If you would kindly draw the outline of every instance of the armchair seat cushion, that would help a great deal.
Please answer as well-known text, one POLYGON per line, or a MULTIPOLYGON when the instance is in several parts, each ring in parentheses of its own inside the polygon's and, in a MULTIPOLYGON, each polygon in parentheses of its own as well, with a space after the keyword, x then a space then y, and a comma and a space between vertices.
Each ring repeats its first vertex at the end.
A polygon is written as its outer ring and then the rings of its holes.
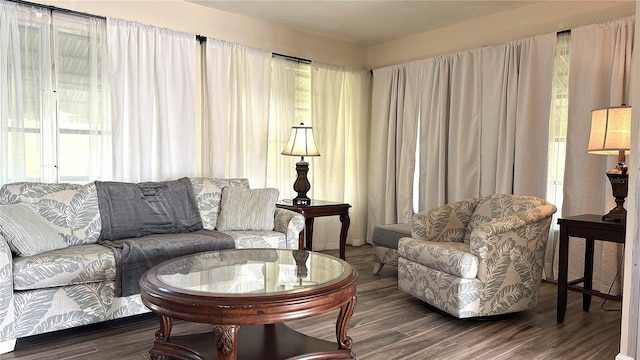
POLYGON ((426 266, 461 278, 472 279, 477 277, 479 260, 475 255, 471 254, 469 244, 458 242, 447 242, 427 241, 410 238, 401 238, 398 244, 398 251, 400 256, 406 259, 426 266))

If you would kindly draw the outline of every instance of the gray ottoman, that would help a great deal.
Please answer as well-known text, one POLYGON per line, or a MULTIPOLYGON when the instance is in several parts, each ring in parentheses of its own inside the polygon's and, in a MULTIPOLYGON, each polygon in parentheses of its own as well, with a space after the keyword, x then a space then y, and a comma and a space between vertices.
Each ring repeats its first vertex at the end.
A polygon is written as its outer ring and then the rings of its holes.
POLYGON ((373 260, 374 262, 373 273, 378 274, 381 270, 384 264, 387 264, 397 266, 398 256, 397 247, 398 249, 398 242, 402 237, 411 237, 411 225, 407 223, 401 224, 391 224, 375 227, 372 236, 372 241, 374 246, 373 253, 373 260))

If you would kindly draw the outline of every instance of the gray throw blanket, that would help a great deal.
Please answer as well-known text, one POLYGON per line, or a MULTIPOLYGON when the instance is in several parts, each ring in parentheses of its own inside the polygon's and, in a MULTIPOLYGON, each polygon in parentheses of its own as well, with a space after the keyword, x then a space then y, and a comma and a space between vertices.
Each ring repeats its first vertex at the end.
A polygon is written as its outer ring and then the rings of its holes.
POLYGON ((102 226, 100 240, 114 240, 138 237, 154 234, 181 233, 204 229, 191 183, 187 177, 172 181, 133 183, 95 181, 102 226))
POLYGON ((148 269, 166 260, 185 255, 205 251, 234 248, 235 244, 231 237, 222 233, 204 230, 191 182, 187 177, 172 181, 133 183, 95 181, 102 225, 99 243, 113 249, 116 262, 116 296, 126 296, 139 293, 139 279, 148 269))
POLYGON ((117 269, 115 284, 116 296, 127 296, 139 293, 139 280, 148 269, 164 261, 181 256, 208 251, 226 249, 233 249, 235 245, 233 240, 229 235, 215 231, 205 230, 200 230, 196 232, 172 234, 158 234, 137 238, 124 239, 113 241, 100 240, 100 244, 111 247, 114 251, 117 269))

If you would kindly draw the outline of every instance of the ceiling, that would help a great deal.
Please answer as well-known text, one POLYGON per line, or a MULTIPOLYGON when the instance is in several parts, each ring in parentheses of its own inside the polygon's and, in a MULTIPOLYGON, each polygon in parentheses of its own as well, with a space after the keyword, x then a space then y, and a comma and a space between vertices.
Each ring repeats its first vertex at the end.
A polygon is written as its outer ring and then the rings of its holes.
POLYGON ((296 0, 281 1, 263 0, 186 0, 191 2, 217 9, 283 25, 292 29, 328 38, 355 43, 364 46, 371 46, 461 22, 494 14, 544 1, 512 0, 508 1, 502 0, 495 1, 483 0, 415 0, 411 1, 399 0, 363 0, 359 1, 343 0, 296 0))

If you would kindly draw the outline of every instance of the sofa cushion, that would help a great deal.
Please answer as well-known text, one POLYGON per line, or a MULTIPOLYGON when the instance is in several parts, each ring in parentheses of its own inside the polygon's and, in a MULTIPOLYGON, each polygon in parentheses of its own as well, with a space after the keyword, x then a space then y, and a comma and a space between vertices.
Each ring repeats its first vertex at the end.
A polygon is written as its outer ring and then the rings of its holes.
POLYGON ((100 214, 102 222, 101 240, 115 240, 132 238, 155 234, 170 234, 190 232, 202 229, 202 224, 191 184, 187 177, 176 180, 161 182, 128 183, 122 182, 106 182, 96 181, 100 214))
MULTIPOLYGON (((292 247, 287 245, 287 240, 285 234, 277 231, 220 231, 232 237, 235 244, 235 248, 239 249, 248 248, 272 248, 289 249, 292 247)), ((297 248, 297 238, 296 240, 296 244, 295 248, 297 248)))
POLYGON ((193 187, 197 205, 202 221, 204 229, 211 230, 216 230, 218 215, 220 211, 220 203, 223 188, 228 187, 239 187, 249 189, 249 184, 248 179, 244 178, 232 179, 221 179, 201 177, 194 177, 189 178, 193 187))
POLYGON ((427 241, 409 238, 403 238, 399 241, 398 248, 399 256, 437 270, 459 277, 470 279, 475 278, 478 272, 478 258, 469 252, 469 245, 459 242, 437 242, 427 241))
POLYGON ((53 250, 65 248, 69 245, 63 240, 62 235, 55 231, 30 205, 23 203, 0 205, 0 232, 7 242, 13 252, 20 256, 31 256, 53 250))
POLYGON ((29 257, 14 258, 13 266, 14 290, 24 290, 46 288, 70 285, 109 281, 115 280, 116 269, 115 260, 112 250, 104 246, 96 244, 89 244, 68 247, 64 249, 56 250, 29 257))
POLYGON ((12 204, 22 202, 30 204, 56 231, 62 235, 66 243, 73 245, 96 243, 101 230, 101 224, 96 191, 94 182, 85 185, 62 183, 48 183, 22 182, 3 185, 0 191, 0 204, 12 204))
POLYGON ((217 229, 220 231, 236 230, 241 231, 249 230, 258 231, 270 231, 274 229, 274 223, 275 205, 279 196, 279 191, 276 189, 264 188, 266 189, 253 189, 235 188, 227 187, 222 190, 221 208, 218 220, 217 229))

